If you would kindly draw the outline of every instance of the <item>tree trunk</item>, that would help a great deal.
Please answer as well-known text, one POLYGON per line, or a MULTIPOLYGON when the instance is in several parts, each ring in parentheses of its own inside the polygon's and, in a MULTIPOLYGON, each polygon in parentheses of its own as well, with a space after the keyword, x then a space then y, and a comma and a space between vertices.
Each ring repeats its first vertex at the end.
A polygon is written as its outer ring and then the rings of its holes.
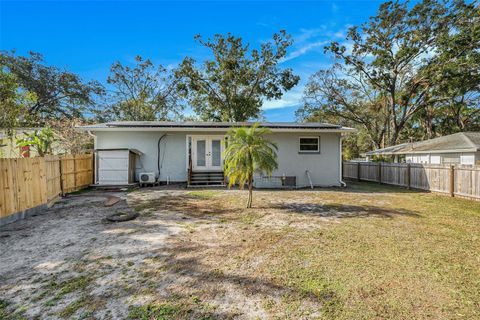
POLYGON ((253 195, 253 178, 254 177, 250 176, 248 182, 248 188, 249 192, 247 204, 247 208, 251 208, 252 207, 253 195))

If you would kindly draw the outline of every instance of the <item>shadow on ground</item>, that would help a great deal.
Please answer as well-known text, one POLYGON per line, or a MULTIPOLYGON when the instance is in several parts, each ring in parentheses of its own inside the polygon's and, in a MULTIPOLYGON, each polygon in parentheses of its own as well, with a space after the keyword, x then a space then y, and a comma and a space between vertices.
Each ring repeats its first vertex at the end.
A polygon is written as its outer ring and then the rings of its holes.
POLYGON ((289 212, 289 213, 304 214, 315 216, 337 218, 342 218, 365 217, 374 216, 388 218, 392 218, 396 216, 421 217, 420 215, 412 211, 403 209, 395 209, 365 205, 330 204, 302 203, 291 203, 270 204, 267 208, 273 208, 283 210, 289 212))

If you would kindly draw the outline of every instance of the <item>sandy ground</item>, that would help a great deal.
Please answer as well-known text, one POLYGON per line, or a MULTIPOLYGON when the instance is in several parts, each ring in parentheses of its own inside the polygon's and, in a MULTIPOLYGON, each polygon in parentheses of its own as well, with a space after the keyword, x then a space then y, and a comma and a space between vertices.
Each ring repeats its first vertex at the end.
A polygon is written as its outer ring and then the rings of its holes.
POLYGON ((475 286, 470 286, 464 299, 451 298, 449 294, 470 277, 476 279, 478 261, 470 257, 475 248, 465 248, 464 235, 475 235, 478 217, 471 214, 456 218, 464 208, 471 210, 474 203, 409 192, 401 189, 354 185, 348 189, 279 191, 255 191, 253 209, 245 209, 246 192, 238 190, 191 190, 157 187, 126 193, 87 192, 64 198, 44 213, 0 228, 0 319, 292 319, 331 319, 341 314, 340 319, 367 318, 402 318, 433 319, 448 318, 454 305, 472 315, 469 301, 476 297, 475 286), (464 256, 449 252, 430 263, 450 268, 455 264, 444 257, 462 261, 462 270, 471 270, 467 274, 452 272, 450 280, 454 284, 440 282, 425 262, 436 257, 451 246, 438 248, 436 239, 447 239, 454 248, 464 248, 464 256), (111 223, 104 220, 109 213, 133 211, 140 213, 138 218, 129 222, 111 223), (105 200, 114 194, 123 200, 111 207, 104 207, 105 200), (382 294, 389 294, 391 305, 385 305, 382 294), (460 230, 459 235, 451 235, 451 227, 460 230), (432 244, 429 234, 437 235, 432 244), (398 275, 407 280, 398 283, 398 275), (357 314, 359 307, 363 310, 362 317, 357 314), (446 308, 435 308, 437 302, 446 308))
MULTIPOLYGON (((128 289, 138 276, 136 267, 150 257, 154 257, 162 253, 166 245, 166 238, 179 232, 183 228, 178 222, 182 215, 164 213, 160 218, 144 215, 132 221, 117 223, 109 223, 103 220, 109 214, 116 211, 125 212, 133 210, 124 200, 111 207, 104 207, 103 203, 112 193, 90 192, 65 198, 44 213, 0 228, 0 297, 8 307, 10 317, 14 313, 30 318, 58 318, 60 313, 71 303, 77 301, 82 297, 88 296, 84 316, 88 318, 93 315, 100 318, 126 318, 127 308, 133 296, 128 289)), ((134 198, 122 192, 114 195, 130 201, 134 198)), ((163 191, 162 194, 174 194, 182 191, 163 191)), ((62 314, 65 319, 71 316, 67 313, 62 314)), ((141 199, 142 193, 134 193, 141 199)))

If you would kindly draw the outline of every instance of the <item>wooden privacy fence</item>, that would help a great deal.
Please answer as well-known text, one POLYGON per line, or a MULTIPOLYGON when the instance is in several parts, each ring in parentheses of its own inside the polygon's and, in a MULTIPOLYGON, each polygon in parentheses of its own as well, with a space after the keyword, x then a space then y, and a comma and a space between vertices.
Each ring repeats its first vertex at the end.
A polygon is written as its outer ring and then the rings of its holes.
POLYGON ((22 218, 27 210, 39 207, 48 203, 60 195, 79 190, 88 186, 93 183, 93 158, 92 154, 82 155, 51 156, 27 158, 0 159, 0 225, 22 218), (23 214, 17 218, 16 214, 23 214))
POLYGON ((480 166, 445 165, 421 164, 389 163, 375 162, 343 162, 343 177, 360 181, 369 181, 392 185, 450 194, 452 196, 461 196, 480 200, 480 166))

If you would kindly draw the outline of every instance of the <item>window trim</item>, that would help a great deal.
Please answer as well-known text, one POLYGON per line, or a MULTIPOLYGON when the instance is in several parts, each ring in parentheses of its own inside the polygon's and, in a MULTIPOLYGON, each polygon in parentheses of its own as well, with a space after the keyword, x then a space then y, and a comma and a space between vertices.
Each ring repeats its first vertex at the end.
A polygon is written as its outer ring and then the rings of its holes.
POLYGON ((321 141, 320 136, 300 136, 298 139, 298 153, 301 154, 319 154, 321 149, 321 141), (301 150, 301 139, 317 139, 318 143, 317 144, 317 150, 301 150))

